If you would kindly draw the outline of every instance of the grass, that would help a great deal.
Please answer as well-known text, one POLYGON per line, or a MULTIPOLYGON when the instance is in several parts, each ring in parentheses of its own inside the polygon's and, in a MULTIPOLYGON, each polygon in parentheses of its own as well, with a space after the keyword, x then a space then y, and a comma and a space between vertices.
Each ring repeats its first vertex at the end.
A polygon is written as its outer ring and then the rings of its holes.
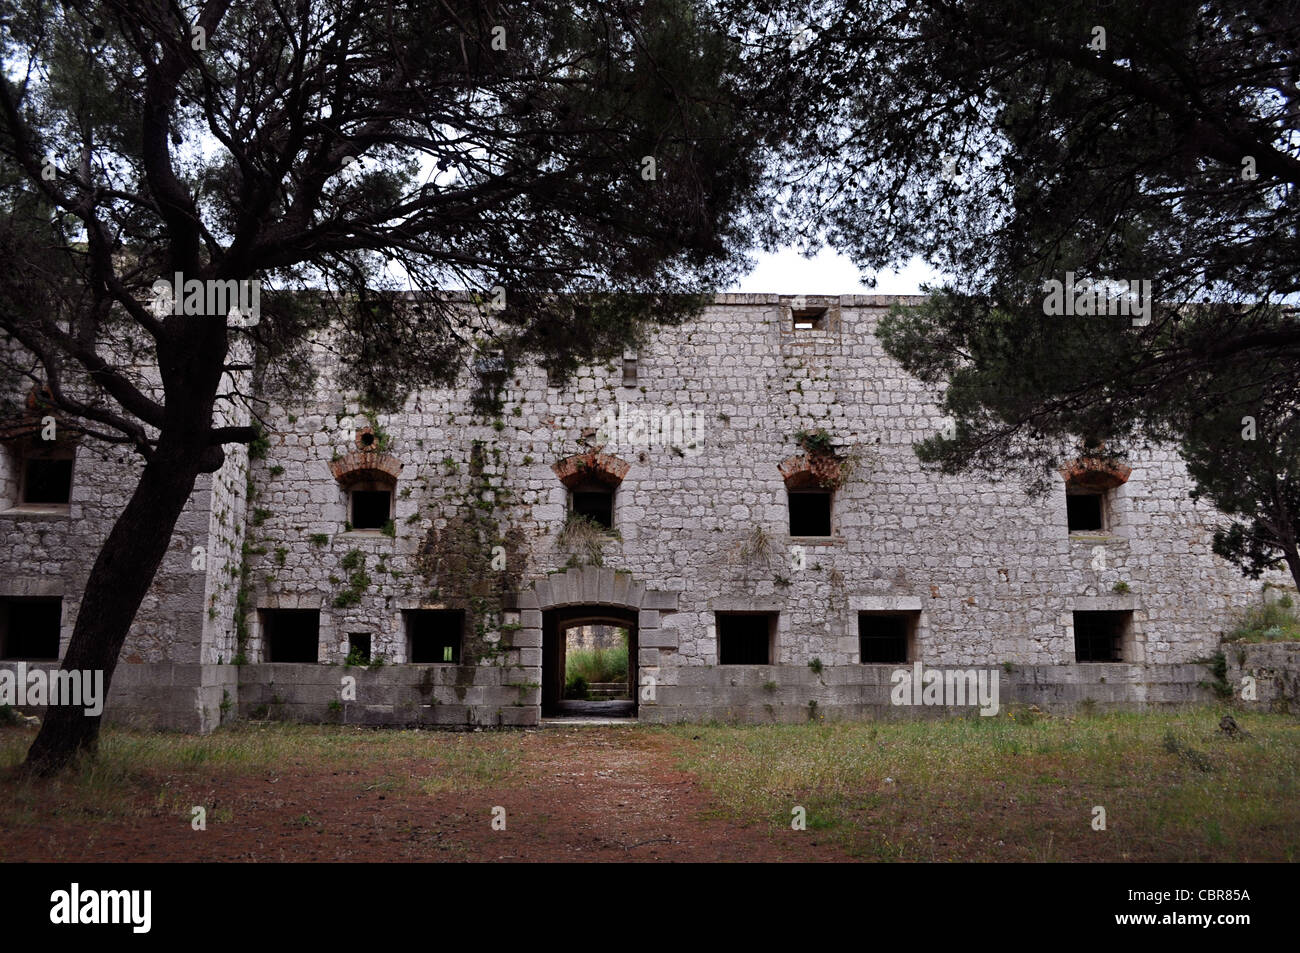
POLYGON ((580 676, 588 683, 625 681, 628 674, 628 650, 626 646, 621 647, 569 650, 566 654, 566 683, 580 676))
POLYGON ((1224 709, 1202 708, 1167 712, 1021 718, 1015 711, 987 718, 766 726, 674 726, 669 729, 685 749, 679 766, 700 778, 727 819, 788 831, 793 806, 805 807, 808 827, 836 840, 853 856, 883 860, 970 860, 989 861, 1114 860, 1231 861, 1300 859, 1300 726, 1291 716, 1235 714, 1252 735, 1232 740, 1216 730, 1224 709), (1106 808, 1107 831, 1091 830, 1093 807, 1106 808))
POLYGON ((1254 643, 1272 641, 1300 641, 1300 616, 1293 607, 1289 597, 1284 597, 1275 602, 1256 606, 1247 610, 1236 627, 1225 637, 1225 641, 1241 641, 1254 643))
POLYGON ((134 730, 110 725, 103 730, 98 758, 83 760, 67 773, 49 781, 30 781, 16 774, 35 733, 19 728, 0 730, 0 830, 11 831, 50 819, 71 818, 78 823, 154 815, 161 811, 188 816, 194 798, 183 796, 178 789, 182 781, 207 787, 214 781, 284 772, 338 771, 362 763, 405 768, 396 775, 399 787, 428 794, 503 784, 517 777, 523 736, 509 733, 458 733, 399 730, 372 730, 341 726, 240 722, 203 736, 134 730), (406 764, 415 763, 420 770, 415 775, 406 764))
MULTIPOLYGON (((924 861, 1296 861, 1300 854, 1300 720, 1288 715, 1245 713, 1216 705, 1156 712, 1061 715, 1009 708, 996 717, 744 726, 710 725, 638 726, 616 744, 662 751, 662 770, 690 772, 709 796, 708 814, 741 823, 756 837, 810 837, 862 859, 924 861), (1229 739, 1216 726, 1228 710, 1249 735, 1229 739), (807 830, 791 831, 791 810, 805 808, 807 830), (1107 830, 1092 830, 1094 808, 1105 808, 1107 830)), ((373 730, 345 726, 241 722, 202 736, 105 727, 97 757, 50 781, 27 781, 15 772, 35 734, 20 726, 0 729, 0 858, 4 860, 39 835, 70 856, 111 822, 144 818, 158 830, 189 829, 192 805, 208 804, 207 826, 242 823, 250 804, 273 804, 288 777, 302 785, 331 784, 367 797, 388 793, 415 800, 462 795, 466 806, 516 790, 588 769, 563 734, 373 730)), ((299 801, 286 810, 282 825, 334 835, 339 821, 316 801, 299 801)))

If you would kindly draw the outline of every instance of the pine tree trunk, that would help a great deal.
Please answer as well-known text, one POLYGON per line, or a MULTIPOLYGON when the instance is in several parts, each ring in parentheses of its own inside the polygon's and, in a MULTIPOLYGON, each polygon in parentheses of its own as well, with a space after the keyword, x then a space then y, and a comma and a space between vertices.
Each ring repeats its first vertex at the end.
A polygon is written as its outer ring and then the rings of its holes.
MULTIPOLYGON (((120 652, 139 607, 168 548, 175 525, 193 489, 200 467, 200 448, 189 442, 167 448, 161 440, 157 452, 146 466, 132 496, 113 527, 92 568, 81 601, 72 637, 61 667, 65 671, 104 671, 103 690, 106 698, 120 652)), ((49 776, 65 768, 80 753, 96 751, 102 715, 86 716, 83 706, 50 706, 24 765, 25 771, 49 776)))

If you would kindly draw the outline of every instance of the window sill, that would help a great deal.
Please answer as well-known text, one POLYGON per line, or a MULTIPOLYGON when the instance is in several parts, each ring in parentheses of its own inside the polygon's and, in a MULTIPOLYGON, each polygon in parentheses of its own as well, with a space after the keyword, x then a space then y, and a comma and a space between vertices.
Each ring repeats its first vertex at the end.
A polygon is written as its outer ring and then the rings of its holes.
POLYGON ((42 519, 64 519, 70 516, 70 504, 30 504, 23 504, 0 511, 0 517, 20 517, 42 519))
POLYGON ((789 540, 792 545, 840 545, 846 542, 845 537, 836 535, 830 536, 790 536, 789 540))

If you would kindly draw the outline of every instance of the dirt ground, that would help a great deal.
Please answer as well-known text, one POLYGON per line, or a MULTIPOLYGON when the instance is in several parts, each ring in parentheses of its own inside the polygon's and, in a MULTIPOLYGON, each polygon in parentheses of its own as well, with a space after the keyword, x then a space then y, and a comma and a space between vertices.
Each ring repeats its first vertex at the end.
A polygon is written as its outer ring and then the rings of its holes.
POLYGON ((663 735, 615 726, 550 727, 521 736, 521 762, 508 787, 483 786, 467 792, 426 793, 421 784, 431 778, 436 766, 416 757, 325 770, 305 764, 246 773, 197 766, 181 774, 145 771, 130 794, 135 811, 114 810, 88 821, 86 812, 32 811, 19 837, 3 837, 0 860, 129 861, 833 861, 850 859, 817 831, 782 831, 725 821, 692 776, 676 768, 671 739, 663 735), (207 805, 207 830, 194 832, 185 804, 207 805), (505 808, 505 830, 493 830, 493 808, 505 808))

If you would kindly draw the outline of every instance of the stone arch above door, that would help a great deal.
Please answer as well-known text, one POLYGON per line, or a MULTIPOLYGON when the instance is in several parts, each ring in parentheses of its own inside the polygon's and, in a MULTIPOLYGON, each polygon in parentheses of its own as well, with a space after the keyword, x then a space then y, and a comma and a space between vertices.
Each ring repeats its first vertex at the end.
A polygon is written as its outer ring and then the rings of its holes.
POLYGON ((585 566, 551 574, 519 592, 507 606, 507 611, 517 611, 519 628, 514 641, 515 647, 536 648, 539 653, 542 642, 542 613, 546 610, 570 606, 613 606, 637 612, 641 666, 658 666, 660 650, 675 650, 678 646, 677 629, 661 627, 661 614, 677 611, 680 592, 649 589, 629 572, 603 567, 585 566))

